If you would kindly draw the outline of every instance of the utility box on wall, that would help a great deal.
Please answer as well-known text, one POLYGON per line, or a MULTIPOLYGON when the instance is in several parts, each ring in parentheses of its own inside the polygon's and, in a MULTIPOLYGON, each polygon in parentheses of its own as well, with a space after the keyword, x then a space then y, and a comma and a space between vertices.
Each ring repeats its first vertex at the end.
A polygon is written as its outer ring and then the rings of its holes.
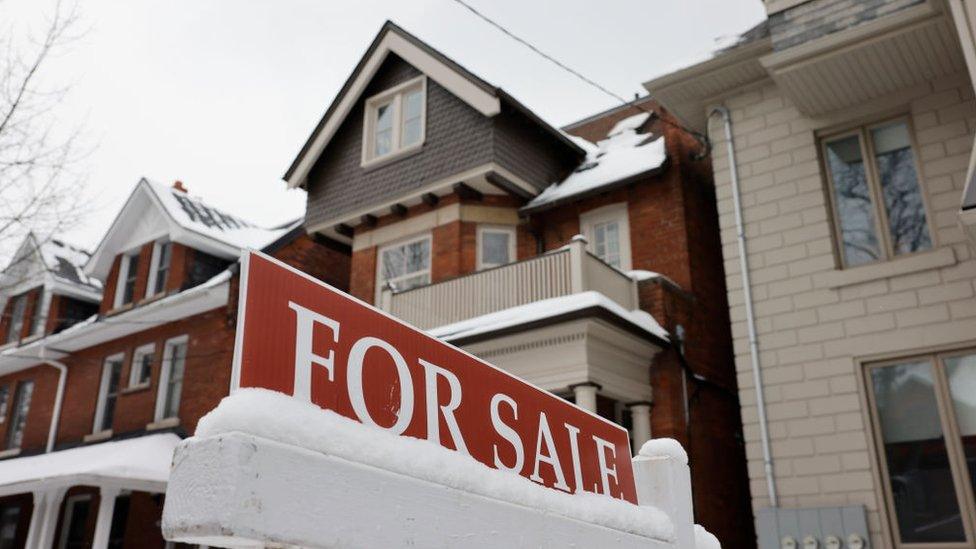
POLYGON ((807 508, 767 508, 759 511, 757 517, 759 549, 867 549, 869 545, 865 511, 863 506, 854 506, 807 508))

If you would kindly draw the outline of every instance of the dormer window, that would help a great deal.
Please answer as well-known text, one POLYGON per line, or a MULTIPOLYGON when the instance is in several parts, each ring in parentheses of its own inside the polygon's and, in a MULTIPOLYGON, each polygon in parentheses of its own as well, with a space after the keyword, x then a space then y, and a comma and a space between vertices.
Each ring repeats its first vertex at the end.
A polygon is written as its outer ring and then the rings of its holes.
POLYGON ((148 297, 159 294, 165 291, 168 273, 170 268, 172 243, 168 241, 158 241, 154 243, 150 268, 150 272, 146 292, 146 297, 148 297))
POLYGON ((425 136, 426 92, 426 78, 422 76, 406 82, 366 100, 365 111, 363 153, 363 166, 415 150, 422 145, 425 136))
POLYGON ((6 343, 11 343, 20 339, 24 324, 27 301, 28 294, 24 293, 14 297, 12 300, 10 319, 6 336, 6 343))
POLYGON ((119 274, 115 298, 115 307, 119 307, 128 304, 132 302, 135 294, 135 287, 138 273, 139 251, 121 255, 119 274))

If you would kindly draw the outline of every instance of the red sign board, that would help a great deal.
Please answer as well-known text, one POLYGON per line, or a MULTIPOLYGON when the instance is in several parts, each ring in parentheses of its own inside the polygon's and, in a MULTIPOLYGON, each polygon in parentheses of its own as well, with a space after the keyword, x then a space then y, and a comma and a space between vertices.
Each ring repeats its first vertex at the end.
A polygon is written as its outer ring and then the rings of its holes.
POLYGON ((234 371, 234 386, 265 388, 288 394, 363 423, 375 425, 401 435, 424 439, 470 456, 488 466, 517 473, 541 485, 571 493, 587 491, 637 503, 627 430, 538 388, 266 255, 251 251, 243 259, 234 371))

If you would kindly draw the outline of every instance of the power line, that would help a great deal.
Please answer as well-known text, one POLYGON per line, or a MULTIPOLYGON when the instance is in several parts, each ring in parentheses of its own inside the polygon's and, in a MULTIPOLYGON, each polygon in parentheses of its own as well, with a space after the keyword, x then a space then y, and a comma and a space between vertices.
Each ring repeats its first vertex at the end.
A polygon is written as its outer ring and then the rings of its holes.
POLYGON ((502 25, 481 12, 464 0, 452 0, 456 3, 465 8, 477 17, 553 64, 589 85, 620 102, 625 106, 632 106, 646 113, 650 114, 652 118, 682 131, 692 136, 702 144, 704 150, 696 156, 704 157, 710 149, 710 145, 706 135, 665 118, 655 111, 646 109, 635 101, 630 101, 574 69, 568 66, 552 56, 544 52, 527 40, 515 34, 502 25))

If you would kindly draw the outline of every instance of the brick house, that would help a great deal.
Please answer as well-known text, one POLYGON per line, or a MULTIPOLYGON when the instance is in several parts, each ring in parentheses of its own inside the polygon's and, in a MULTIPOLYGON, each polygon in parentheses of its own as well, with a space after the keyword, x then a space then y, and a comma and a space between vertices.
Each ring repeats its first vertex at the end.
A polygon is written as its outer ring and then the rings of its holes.
POLYGON ((711 135, 715 183, 753 503, 756 512, 760 547, 780 547, 787 536, 800 543, 809 535, 825 544, 832 535, 851 546, 853 533, 873 547, 972 547, 976 542, 976 406, 976 261, 971 236, 976 235, 976 188, 972 181, 973 141, 976 132, 974 6, 969 1, 883 0, 766 0, 768 19, 708 60, 650 80, 644 87, 687 124, 711 135))
POLYGON ((3 274, 4 312, 0 333, 0 438, 0 547, 165 547, 158 525, 173 447, 229 390, 236 311, 237 261, 243 247, 259 248, 338 287, 347 287, 349 267, 348 248, 305 235, 300 220, 280 228, 263 229, 205 204, 177 184, 171 188, 140 180, 96 250, 91 255, 54 240, 43 242, 30 235, 3 274))
POLYGON ((694 160, 699 142, 663 119, 655 104, 646 99, 587 118, 562 130, 551 126, 503 90, 487 82, 392 23, 385 24, 284 176, 288 184, 308 191, 306 231, 352 246, 350 293, 535 384, 630 429, 634 450, 652 436, 677 438, 690 452, 697 520, 731 547, 753 540, 747 494, 717 217, 707 161, 694 160))

